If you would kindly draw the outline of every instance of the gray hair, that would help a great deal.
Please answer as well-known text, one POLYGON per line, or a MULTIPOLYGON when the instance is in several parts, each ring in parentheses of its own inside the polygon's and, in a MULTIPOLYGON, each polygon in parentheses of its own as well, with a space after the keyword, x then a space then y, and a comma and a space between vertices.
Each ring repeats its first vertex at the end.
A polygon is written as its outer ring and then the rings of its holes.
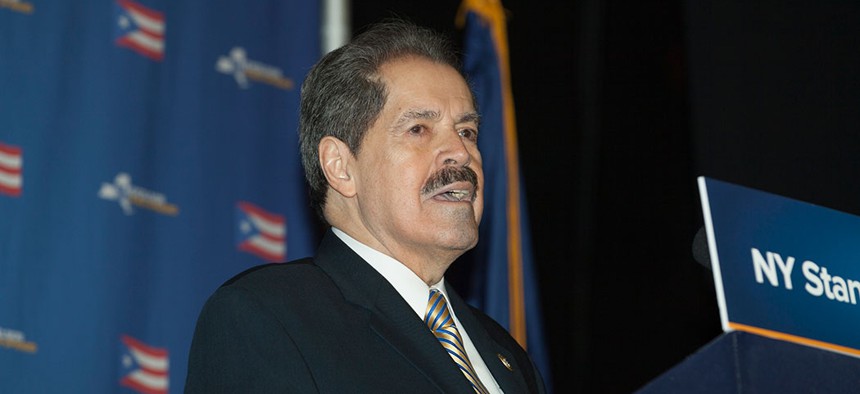
POLYGON ((359 153, 364 135, 378 117, 387 99, 387 88, 380 80, 379 69, 384 63, 410 56, 418 56, 443 64, 449 65, 462 74, 458 58, 447 38, 434 31, 400 19, 384 21, 370 26, 347 44, 327 54, 313 66, 302 85, 301 92, 299 137, 301 156, 306 178, 310 187, 310 203, 321 219, 325 221, 323 213, 328 185, 319 162, 318 145, 324 136, 332 136, 344 141, 354 155, 359 153))

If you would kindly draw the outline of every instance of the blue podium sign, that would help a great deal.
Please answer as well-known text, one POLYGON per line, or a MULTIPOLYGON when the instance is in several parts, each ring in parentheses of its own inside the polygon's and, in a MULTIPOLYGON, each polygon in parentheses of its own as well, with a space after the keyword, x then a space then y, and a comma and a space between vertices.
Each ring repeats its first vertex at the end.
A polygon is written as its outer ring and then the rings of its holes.
POLYGON ((811 204, 705 177, 699 177, 698 181, 723 331, 744 331, 860 357, 860 242, 860 217, 828 208, 811 204))

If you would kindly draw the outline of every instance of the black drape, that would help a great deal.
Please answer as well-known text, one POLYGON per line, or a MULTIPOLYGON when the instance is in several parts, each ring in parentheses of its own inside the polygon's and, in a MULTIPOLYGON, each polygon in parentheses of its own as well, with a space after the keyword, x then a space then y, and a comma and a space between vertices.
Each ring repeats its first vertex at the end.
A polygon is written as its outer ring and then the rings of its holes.
MULTIPOLYGON (((860 160, 860 72, 860 3, 834 0, 788 2, 691 0, 629 2, 588 0, 540 3, 508 0, 502 2, 509 11, 508 30, 522 169, 524 175, 556 392, 563 393, 631 393, 700 348, 721 333, 711 271, 693 261, 692 240, 703 222, 695 176, 704 175, 851 212, 860 212, 860 160)), ((400 15, 459 37, 453 23, 459 0, 416 3, 378 0, 352 4, 354 29, 385 16, 400 15)))

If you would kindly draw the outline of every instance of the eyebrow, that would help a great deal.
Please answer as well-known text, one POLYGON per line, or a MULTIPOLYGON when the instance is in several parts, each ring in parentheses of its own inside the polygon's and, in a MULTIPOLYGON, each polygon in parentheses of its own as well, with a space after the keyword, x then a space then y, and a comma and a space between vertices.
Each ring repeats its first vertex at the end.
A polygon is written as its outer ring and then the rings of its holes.
POLYGON ((468 112, 463 114, 457 121, 456 123, 459 124, 471 122, 473 122, 477 125, 479 124, 480 120, 480 116, 477 112, 471 111, 473 112, 468 112))
MULTIPOLYGON (((403 125, 411 121, 418 120, 437 120, 441 118, 441 114, 437 111, 433 110, 408 110, 402 114, 394 124, 394 129, 400 128, 403 125)), ((479 122, 480 117, 477 112, 471 111, 473 112, 467 112, 463 114, 456 120, 455 124, 459 124, 473 122, 477 125, 479 122)))
POLYGON ((401 124, 413 120, 435 120, 440 118, 441 116, 438 111, 430 110, 409 110, 402 114, 400 118, 398 119, 397 124, 401 124))

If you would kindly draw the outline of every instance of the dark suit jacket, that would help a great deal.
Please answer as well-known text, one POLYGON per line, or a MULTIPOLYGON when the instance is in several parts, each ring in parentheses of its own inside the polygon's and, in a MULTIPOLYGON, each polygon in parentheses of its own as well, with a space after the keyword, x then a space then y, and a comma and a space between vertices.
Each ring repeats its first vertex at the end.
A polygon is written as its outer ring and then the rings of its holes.
MULTIPOLYGON (((185 393, 255 392, 324 393, 473 393, 468 382, 428 328, 391 285, 329 230, 323 238, 315 258, 288 263, 259 266, 238 275, 219 288, 206 303, 199 317, 191 346, 185 393)), ((544 385, 532 361, 506 330, 484 314, 468 305, 449 287, 449 302, 498 383, 506 393, 544 393, 544 385), (509 362, 511 371, 502 363, 501 357, 509 362)))

